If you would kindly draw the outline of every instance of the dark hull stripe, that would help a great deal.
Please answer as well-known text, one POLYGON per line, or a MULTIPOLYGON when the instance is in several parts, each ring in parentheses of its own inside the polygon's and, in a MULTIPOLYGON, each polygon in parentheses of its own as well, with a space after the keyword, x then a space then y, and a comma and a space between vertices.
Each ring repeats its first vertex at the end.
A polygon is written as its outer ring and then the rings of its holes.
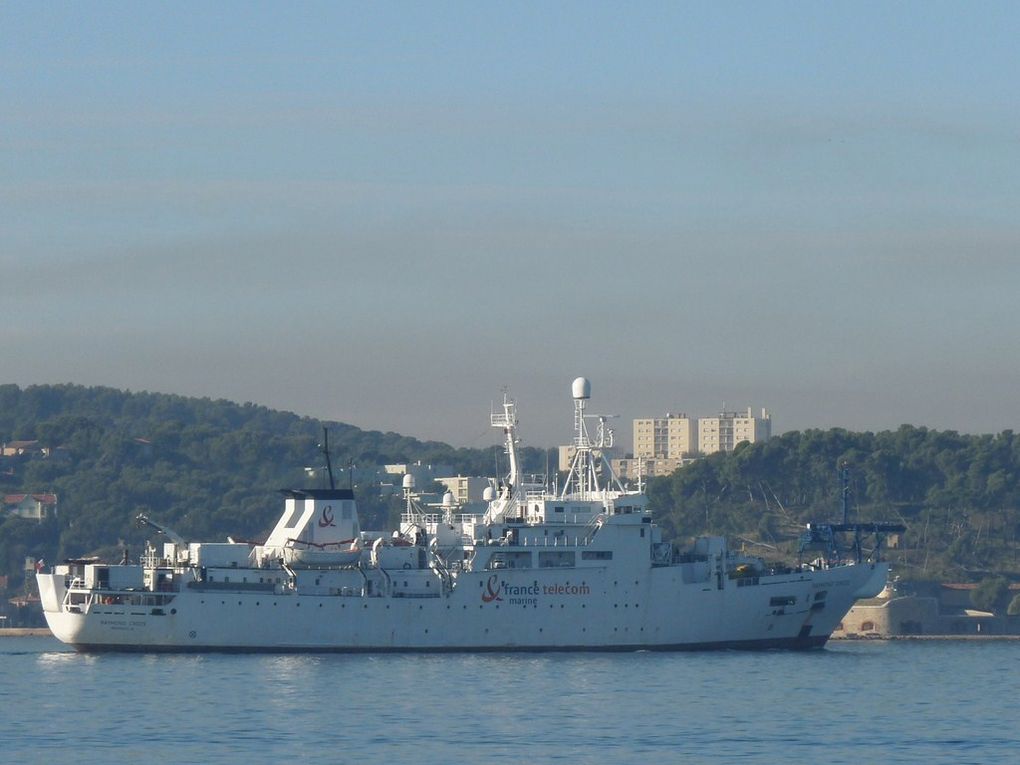
POLYGON ((220 653, 478 653, 605 652, 670 651, 756 650, 806 650, 823 648, 829 636, 809 636, 790 638, 655 645, 555 646, 391 647, 372 646, 362 647, 339 646, 335 647, 283 646, 250 647, 151 645, 77 644, 73 646, 79 652, 191 653, 203 652, 220 653))

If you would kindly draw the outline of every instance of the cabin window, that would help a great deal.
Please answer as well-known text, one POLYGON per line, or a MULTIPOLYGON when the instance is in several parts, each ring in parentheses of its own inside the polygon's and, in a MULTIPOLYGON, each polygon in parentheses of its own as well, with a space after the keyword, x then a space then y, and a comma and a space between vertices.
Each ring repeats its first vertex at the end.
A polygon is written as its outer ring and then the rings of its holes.
POLYGON ((564 511, 564 507, 560 506, 556 507, 554 507, 554 512, 557 513, 563 513, 564 511))
POLYGON ((796 596, 777 596, 770 599, 770 606, 777 607, 794 605, 796 602, 796 596))
POLYGON ((573 567, 575 564, 575 551, 543 551, 539 553, 539 568, 573 567))
POLYGON ((612 551, 582 551, 582 560, 612 560, 613 555, 612 551))
POLYGON ((821 591, 817 593, 816 593, 814 597, 815 602, 816 601, 820 601, 824 599, 827 595, 827 591, 821 591))

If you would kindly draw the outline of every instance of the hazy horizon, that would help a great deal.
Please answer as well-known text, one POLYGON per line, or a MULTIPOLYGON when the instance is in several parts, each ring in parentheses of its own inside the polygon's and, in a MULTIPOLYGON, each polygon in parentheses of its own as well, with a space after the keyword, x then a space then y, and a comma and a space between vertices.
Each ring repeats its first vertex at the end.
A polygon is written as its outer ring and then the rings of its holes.
POLYGON ((973 434, 1020 428, 1020 366, 1014 329, 1020 322, 1020 108, 1016 72, 1020 11, 1014 4, 885 3, 557 4, 303 4, 291 6, 228 3, 7 5, 0 11, 2 130, 0 292, 9 316, 0 328, 5 381, 23 385, 67 382, 229 399, 462 446, 492 444, 487 411, 506 385, 520 404, 522 438, 536 447, 564 443, 571 434, 570 381, 583 374, 593 383, 592 412, 620 415, 616 431, 629 443, 632 417, 767 407, 777 432, 834 426, 878 432, 906 423, 973 434))

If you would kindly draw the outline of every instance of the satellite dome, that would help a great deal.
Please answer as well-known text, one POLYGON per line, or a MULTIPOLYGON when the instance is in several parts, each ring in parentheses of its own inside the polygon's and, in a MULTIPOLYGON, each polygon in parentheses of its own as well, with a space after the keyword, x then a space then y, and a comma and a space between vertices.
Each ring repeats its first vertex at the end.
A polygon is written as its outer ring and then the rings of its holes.
POLYGON ((577 377, 572 384, 572 396, 575 400, 580 399, 589 399, 591 395, 591 385, 589 380, 583 377, 577 377))
POLYGON ((444 507, 449 507, 454 505, 454 497, 453 493, 448 491, 443 496, 442 502, 444 507))
POLYGON ((482 497, 484 501, 489 502, 495 499, 495 492, 492 486, 487 486, 483 491, 482 497))
POLYGON ((413 475, 409 473, 405 473, 403 477, 402 482, 402 487, 405 489, 411 489, 415 488, 415 479, 413 475))

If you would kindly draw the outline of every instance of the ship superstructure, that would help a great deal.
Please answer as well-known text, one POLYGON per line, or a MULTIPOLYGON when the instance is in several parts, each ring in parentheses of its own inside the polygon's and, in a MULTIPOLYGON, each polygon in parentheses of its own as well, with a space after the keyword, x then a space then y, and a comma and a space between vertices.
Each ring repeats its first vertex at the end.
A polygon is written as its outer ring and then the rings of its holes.
POLYGON ((743 647, 821 647, 856 599, 876 595, 887 582, 887 565, 874 560, 776 567, 729 549, 723 537, 702 537, 685 551, 665 539, 649 513, 644 493, 621 486, 603 455, 613 442, 606 418, 587 415, 590 382, 580 377, 573 384, 575 457, 562 489, 520 471, 516 403, 507 395, 490 422, 503 433, 510 471, 486 490, 484 513, 463 513, 448 493, 439 507, 420 503, 411 475, 404 478, 405 509, 399 528, 390 532, 361 530, 353 491, 344 488, 285 491, 283 514, 264 543, 188 543, 175 535, 158 550, 151 544, 139 564, 112 565, 94 560, 69 561, 37 576, 47 622, 57 638, 83 649, 200 650, 614 650, 743 647))

